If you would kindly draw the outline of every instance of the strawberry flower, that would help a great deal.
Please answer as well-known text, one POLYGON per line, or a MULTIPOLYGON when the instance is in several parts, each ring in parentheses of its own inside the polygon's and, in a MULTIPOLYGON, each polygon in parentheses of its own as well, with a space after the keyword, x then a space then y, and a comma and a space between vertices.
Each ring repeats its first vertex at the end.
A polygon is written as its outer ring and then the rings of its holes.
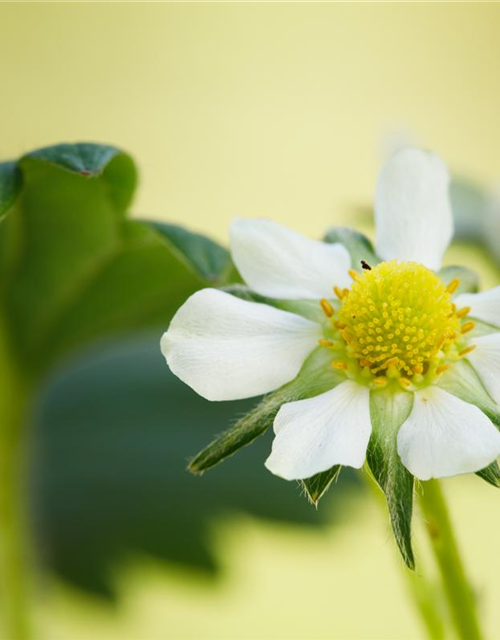
POLYGON ((376 236, 375 251, 363 236, 337 229, 323 242, 312 240, 269 220, 236 219, 229 230, 232 258, 247 286, 224 290, 206 289, 193 294, 177 312, 160 344, 171 370, 203 397, 215 401, 238 399, 272 393, 261 406, 258 420, 239 442, 235 432, 219 444, 221 460, 273 423, 275 436, 266 468, 282 478, 310 483, 323 477, 325 488, 343 465, 360 468, 366 462, 386 494, 398 543, 409 565, 412 552, 400 522, 409 520, 407 511, 395 502, 411 507, 413 476, 421 480, 476 472, 497 485, 500 477, 496 461, 500 451, 500 337, 500 287, 474 294, 474 279, 465 268, 441 268, 441 261, 453 234, 448 170, 438 155, 410 148, 396 153, 385 165, 378 180, 375 201, 376 236))

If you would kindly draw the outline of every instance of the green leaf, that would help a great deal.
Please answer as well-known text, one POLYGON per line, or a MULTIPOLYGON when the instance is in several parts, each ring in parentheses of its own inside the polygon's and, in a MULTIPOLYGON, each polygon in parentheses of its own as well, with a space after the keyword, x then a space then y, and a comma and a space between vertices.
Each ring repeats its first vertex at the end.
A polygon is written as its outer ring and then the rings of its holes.
POLYGON ((495 461, 483 470, 477 472, 476 475, 495 487, 500 488, 500 468, 497 461, 495 461))
POLYGON ((21 188, 21 174, 16 162, 5 162, 0 164, 0 217, 4 215, 13 204, 17 197, 21 188))
MULTIPOLYGON (((252 401, 208 402, 170 373, 158 349, 157 335, 149 334, 100 343, 51 377, 51 381, 37 405, 37 416, 30 432, 36 439, 31 500, 43 538, 44 558, 52 572, 72 585, 115 598, 121 593, 119 569, 130 555, 153 557, 209 579, 224 567, 222 550, 215 537, 208 534, 229 514, 245 514, 273 522, 292 523, 309 531, 332 525, 332 509, 316 512, 303 500, 299 500, 295 483, 277 481, 262 464, 270 449, 270 441, 266 436, 205 476, 202 481, 185 472, 185 459, 219 428, 250 409, 252 401)), ((333 496, 333 514, 345 488, 357 489, 348 473, 333 496)))
POLYGON ((161 222, 148 221, 160 234, 174 245, 191 264, 200 276, 215 283, 226 283, 232 275, 235 282, 234 268, 229 251, 205 236, 190 231, 180 226, 161 222))
POLYGON ((67 143, 42 148, 29 153, 24 156, 26 158, 34 158, 49 162, 75 173, 80 173, 84 175, 93 176, 100 174, 113 158, 123 153, 120 150, 113 146, 89 143, 84 143, 68 144, 67 143))
POLYGON ((324 241, 330 243, 340 243, 344 245, 350 254, 352 262, 352 268, 361 272, 362 266, 362 261, 366 262, 368 265, 373 266, 378 264, 380 260, 376 255, 371 241, 361 233, 349 228, 339 227, 335 227, 327 231, 324 237, 324 241))
POLYGON ((203 472, 236 453, 240 449, 251 443, 259 436, 265 433, 272 424, 277 413, 283 404, 294 401, 315 396, 334 387, 342 381, 343 376, 330 367, 331 356, 326 349, 319 348, 314 350, 307 360, 296 378, 279 389, 265 397, 254 409, 242 418, 232 427, 218 436, 190 462, 189 469, 192 473, 198 474, 203 472))
POLYGON ((478 275, 472 270, 465 267, 457 266, 447 266, 438 271, 437 274, 445 284, 449 284, 453 280, 457 278, 460 282, 459 286, 453 295, 457 295, 463 293, 476 293, 479 289, 479 282, 478 275))
POLYGON ((321 498, 326 494, 332 483, 337 480, 340 474, 342 467, 341 465, 336 465, 324 472, 319 473, 309 478, 302 480, 301 483, 311 503, 317 506, 321 498))
POLYGON ((373 430, 367 453, 367 461, 374 478, 384 493, 388 507, 393 532, 399 549, 406 565, 411 569, 415 568, 411 539, 411 528, 414 478, 401 462, 397 450, 397 432, 410 413, 412 407, 413 395, 406 392, 397 392, 382 390, 371 393, 370 400, 371 419, 373 430))
POLYGON ((43 372, 67 354, 103 336, 153 327, 165 328, 177 308, 195 291, 209 284, 208 280, 201 277, 172 244, 149 226, 125 218, 126 209, 132 198, 136 184, 136 170, 130 157, 113 147, 85 144, 52 147, 31 153, 19 160, 18 167, 22 175, 22 188, 13 206, 0 224, 0 304, 3 310, 5 331, 21 366, 32 374, 43 372))

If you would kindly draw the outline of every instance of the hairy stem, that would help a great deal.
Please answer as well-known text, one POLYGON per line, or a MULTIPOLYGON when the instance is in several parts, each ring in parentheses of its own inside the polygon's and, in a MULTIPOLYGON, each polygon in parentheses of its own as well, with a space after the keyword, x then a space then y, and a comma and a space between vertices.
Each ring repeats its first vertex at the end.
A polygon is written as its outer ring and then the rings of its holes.
POLYGON ((458 637, 462 640, 479 640, 483 638, 476 610, 476 604, 473 592, 466 575, 452 527, 443 493, 439 481, 432 480, 424 483, 420 498, 431 546, 439 568, 446 598, 450 609, 451 615, 458 637))

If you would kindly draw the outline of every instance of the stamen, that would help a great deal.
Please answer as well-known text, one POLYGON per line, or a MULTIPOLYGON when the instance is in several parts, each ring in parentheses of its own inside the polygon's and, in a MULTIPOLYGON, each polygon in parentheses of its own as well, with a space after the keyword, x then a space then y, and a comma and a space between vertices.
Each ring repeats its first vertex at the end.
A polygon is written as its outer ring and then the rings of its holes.
POLYGON ((334 309, 331 304, 327 299, 324 298, 320 300, 320 304, 323 311, 325 315, 329 318, 331 318, 334 314, 334 309))
POLYGON ((358 280, 359 276, 358 272, 352 269, 349 269, 348 272, 350 276, 354 281, 358 280))
POLYGON ((462 326, 461 331, 462 334, 465 334, 471 331, 475 328, 475 322, 471 321, 468 321, 462 326))
POLYGON ((463 357, 474 350, 476 347, 476 345, 471 345, 461 350, 458 354, 459 357, 463 357))
POLYGON ((460 280, 458 278, 454 278, 448 285, 447 287, 447 291, 451 294, 452 294, 456 291, 460 284, 460 280))
POLYGON ((319 339, 318 342, 319 345, 325 347, 333 347, 335 343, 333 341, 326 339, 319 339))
POLYGON ((374 385, 385 384, 374 380, 398 381, 404 389, 414 383, 418 386, 429 383, 449 366, 440 363, 457 360, 459 348, 459 336, 473 329, 474 323, 460 320, 468 314, 469 308, 458 310, 450 295, 459 287, 460 282, 457 277, 446 286, 435 273, 418 263, 391 260, 372 267, 361 262, 362 269, 358 272, 351 269, 349 273, 353 280, 350 289, 333 288, 340 302, 332 322, 332 328, 337 331, 336 349, 340 350, 342 360, 335 361, 332 366, 339 369, 348 369, 353 376, 360 375, 365 379, 370 378, 374 385))
POLYGON ((339 370, 347 370, 348 366, 346 362, 342 361, 334 361, 332 364, 333 368, 339 370))
POLYGON ((383 386, 387 385, 388 381, 386 377, 384 376, 378 376, 372 381, 378 386, 383 386))
POLYGON ((437 376, 441 374, 450 368, 450 366, 448 365, 442 365, 438 367, 437 367, 435 372, 437 376))

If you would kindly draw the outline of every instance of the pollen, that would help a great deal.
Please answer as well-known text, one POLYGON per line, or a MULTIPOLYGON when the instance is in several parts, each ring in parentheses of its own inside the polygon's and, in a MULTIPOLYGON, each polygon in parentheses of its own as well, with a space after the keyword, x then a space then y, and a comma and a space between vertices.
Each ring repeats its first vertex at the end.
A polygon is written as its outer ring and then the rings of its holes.
POLYGON ((348 350, 362 367, 368 367, 373 374, 399 378, 401 386, 408 386, 413 376, 427 372, 432 364, 434 368, 442 365, 442 358, 459 335, 470 331, 470 323, 461 324, 462 313, 458 312, 452 300, 452 294, 460 284, 457 280, 447 285, 432 271, 415 262, 399 262, 394 260, 386 262, 357 274, 348 293, 341 298, 342 305, 336 317, 348 350))

